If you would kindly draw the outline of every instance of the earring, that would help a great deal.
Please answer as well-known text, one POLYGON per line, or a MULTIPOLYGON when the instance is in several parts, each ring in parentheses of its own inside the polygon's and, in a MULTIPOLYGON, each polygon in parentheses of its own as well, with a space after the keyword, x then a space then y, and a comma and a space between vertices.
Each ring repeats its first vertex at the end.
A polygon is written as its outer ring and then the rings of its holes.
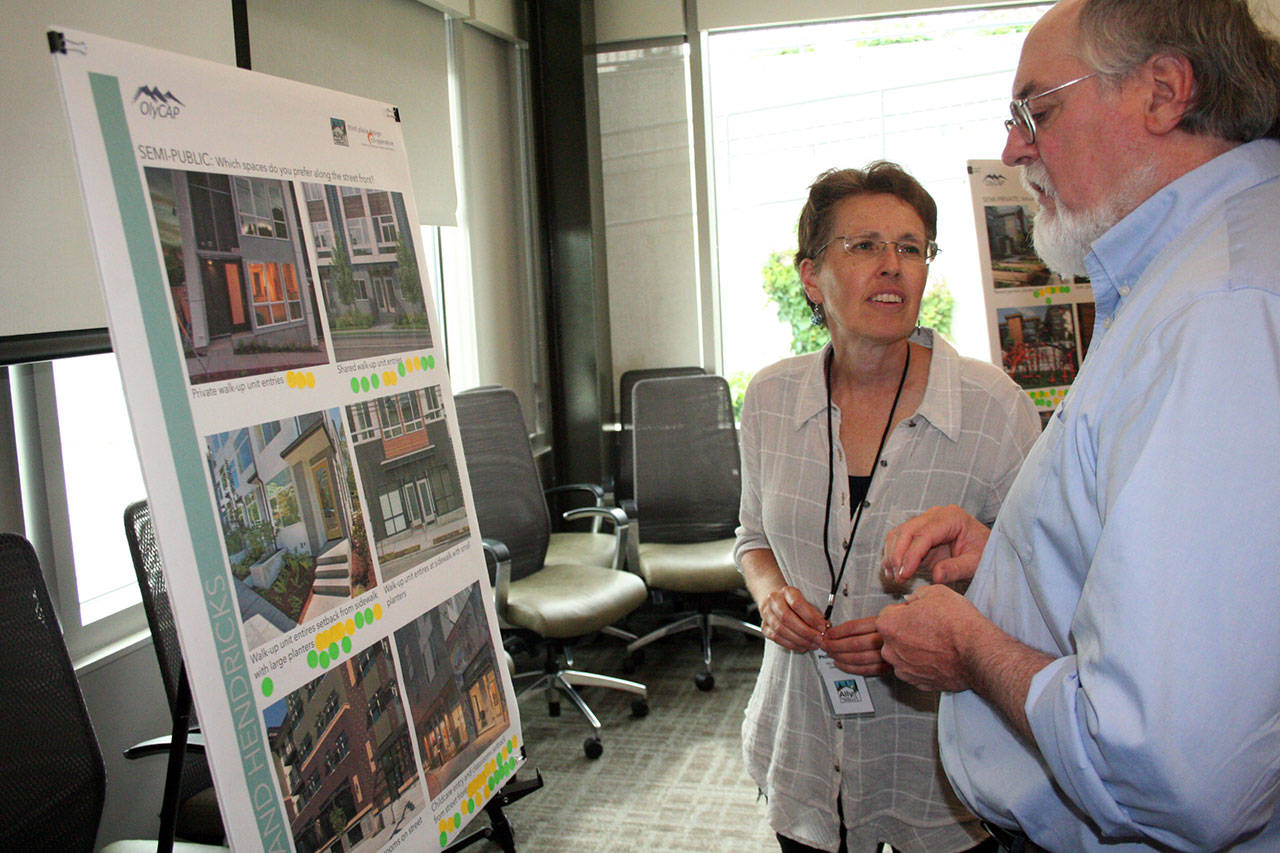
POLYGON ((811 326, 820 327, 825 325, 825 316, 821 303, 812 304, 811 326))

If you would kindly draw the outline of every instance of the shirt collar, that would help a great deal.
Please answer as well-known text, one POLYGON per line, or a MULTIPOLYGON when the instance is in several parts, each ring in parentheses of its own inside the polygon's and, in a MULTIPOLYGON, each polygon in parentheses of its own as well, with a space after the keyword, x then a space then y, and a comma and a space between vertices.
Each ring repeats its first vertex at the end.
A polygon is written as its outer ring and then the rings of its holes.
POLYGON ((1092 284, 1099 323, 1115 314, 1121 302, 1139 282, 1150 262, 1211 207, 1218 205, 1221 200, 1275 175, 1280 146, 1275 140, 1265 139, 1240 145, 1187 173, 1161 189, 1095 241, 1085 260, 1092 284))
MULTIPOLYGON (((932 357, 924 398, 913 417, 927 421, 953 441, 959 440, 961 420, 960 356, 951 344, 931 329, 920 327, 909 337, 910 341, 932 349, 932 357)), ((824 366, 832 345, 828 343, 810 361, 803 376, 801 392, 797 395, 793 418, 793 428, 802 429, 808 421, 820 415, 824 417, 827 403, 824 366)))

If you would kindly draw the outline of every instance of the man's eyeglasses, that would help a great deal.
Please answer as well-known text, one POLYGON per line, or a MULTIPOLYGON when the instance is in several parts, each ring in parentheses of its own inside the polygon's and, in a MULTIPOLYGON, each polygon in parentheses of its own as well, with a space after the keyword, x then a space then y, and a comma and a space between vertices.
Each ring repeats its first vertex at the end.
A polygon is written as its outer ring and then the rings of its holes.
POLYGON ((1029 107, 1029 102, 1060 91, 1097 75, 1097 71, 1087 74, 1046 90, 1023 98, 1012 100, 1010 104, 1011 119, 1005 120, 1004 125, 1007 132, 1011 132, 1016 127, 1020 131, 1027 144, 1034 144, 1036 140, 1037 130, 1034 116, 1029 107))
POLYGON ((814 253, 814 258, 819 257, 826 248, 836 241, 842 241, 844 250, 856 260, 867 261, 878 259, 889 245, 893 246, 900 262, 924 264, 931 262, 940 250, 933 240, 922 243, 915 241, 885 241, 862 237, 837 236, 828 241, 814 253))

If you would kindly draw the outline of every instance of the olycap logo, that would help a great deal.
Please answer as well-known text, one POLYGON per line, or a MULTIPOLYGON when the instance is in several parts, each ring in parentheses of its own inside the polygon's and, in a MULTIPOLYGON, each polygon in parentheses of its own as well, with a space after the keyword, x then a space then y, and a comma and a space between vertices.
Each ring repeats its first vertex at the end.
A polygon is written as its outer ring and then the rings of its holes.
POLYGON ((185 104, 169 90, 162 91, 157 87, 144 85, 139 87, 135 94, 133 101, 137 104, 140 114, 153 119, 162 118, 177 118, 185 104))

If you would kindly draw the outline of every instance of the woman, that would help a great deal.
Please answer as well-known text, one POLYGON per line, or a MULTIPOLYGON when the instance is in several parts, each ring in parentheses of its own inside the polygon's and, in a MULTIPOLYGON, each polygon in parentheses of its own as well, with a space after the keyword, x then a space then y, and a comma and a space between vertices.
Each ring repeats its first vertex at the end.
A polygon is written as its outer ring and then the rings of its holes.
POLYGON ((799 219, 796 264, 816 322, 825 324, 832 340, 822 351, 785 360, 760 371, 747 390, 742 416, 743 490, 735 556, 761 614, 766 645, 760 674, 744 721, 744 754, 749 771, 767 798, 767 815, 783 850, 873 851, 884 841, 903 851, 956 851, 974 847, 986 835, 955 798, 938 761, 935 730, 937 697, 895 680, 880 656, 874 615, 908 590, 893 586, 878 570, 884 536, 892 526, 937 504, 957 504, 979 519, 992 521, 1023 459, 1039 432, 1039 420, 1028 397, 996 366, 959 356, 948 342, 916 324, 936 237, 936 204, 919 183, 895 164, 877 161, 864 170, 832 170, 818 177, 799 219), (870 698, 873 712, 837 717, 814 660, 817 650, 830 657, 837 682, 847 673, 869 676, 855 687, 870 698))

